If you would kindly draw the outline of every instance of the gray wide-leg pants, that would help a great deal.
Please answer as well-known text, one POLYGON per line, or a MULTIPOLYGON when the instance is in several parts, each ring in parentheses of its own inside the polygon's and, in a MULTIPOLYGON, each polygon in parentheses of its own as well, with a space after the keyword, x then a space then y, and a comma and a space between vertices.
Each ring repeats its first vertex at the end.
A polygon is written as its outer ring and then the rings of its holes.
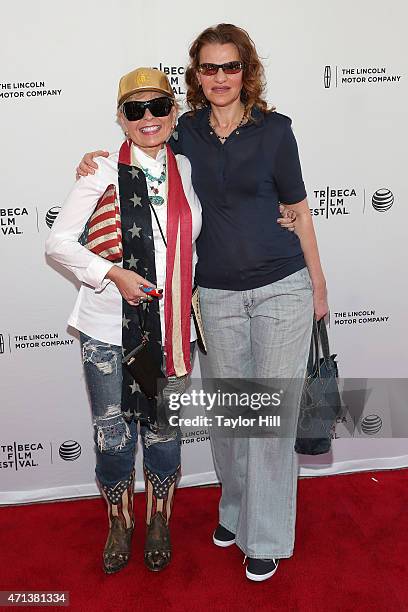
POLYGON ((211 436, 212 449, 216 473, 222 485, 222 494, 219 510, 219 523, 236 534, 236 543, 245 554, 253 558, 286 558, 293 554, 295 530, 298 464, 294 446, 300 399, 309 351, 313 316, 313 296, 309 272, 306 268, 267 286, 245 291, 235 291, 200 288, 200 300, 211 375, 216 378, 291 379, 292 402, 283 408, 291 414, 285 414, 289 427, 289 436, 258 438, 252 437, 238 438, 211 436))

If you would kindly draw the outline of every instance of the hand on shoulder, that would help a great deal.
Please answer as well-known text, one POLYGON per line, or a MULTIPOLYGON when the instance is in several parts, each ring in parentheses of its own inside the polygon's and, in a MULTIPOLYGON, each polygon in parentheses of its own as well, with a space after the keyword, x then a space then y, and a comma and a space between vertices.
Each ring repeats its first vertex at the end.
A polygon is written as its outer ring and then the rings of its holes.
POLYGON ((96 157, 109 157, 109 152, 104 150, 99 150, 87 153, 83 157, 81 161, 76 169, 76 181, 82 176, 94 175, 98 167, 98 163, 93 159, 96 157))

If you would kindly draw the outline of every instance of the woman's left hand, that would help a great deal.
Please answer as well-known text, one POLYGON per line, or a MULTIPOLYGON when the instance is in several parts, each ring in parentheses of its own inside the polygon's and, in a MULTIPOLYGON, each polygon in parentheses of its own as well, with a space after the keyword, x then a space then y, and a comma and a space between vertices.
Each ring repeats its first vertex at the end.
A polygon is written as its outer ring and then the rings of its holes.
POLYGON ((288 230, 292 232, 295 231, 296 217, 296 212, 293 210, 281 204, 280 203, 279 209, 282 216, 277 219, 277 223, 283 228, 288 230))
POLYGON ((318 321, 323 318, 328 314, 329 310, 327 298, 327 291, 325 285, 324 287, 315 289, 313 291, 313 296, 314 312, 316 320, 318 321))

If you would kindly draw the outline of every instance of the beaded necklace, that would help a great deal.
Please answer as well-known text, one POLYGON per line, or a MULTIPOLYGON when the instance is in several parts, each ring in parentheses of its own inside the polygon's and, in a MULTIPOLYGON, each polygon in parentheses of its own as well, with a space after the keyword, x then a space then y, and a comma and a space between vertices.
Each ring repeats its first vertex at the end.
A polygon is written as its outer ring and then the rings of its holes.
POLYGON ((166 162, 164 161, 163 165, 163 169, 160 176, 156 177, 151 174, 147 168, 141 168, 148 182, 147 183, 148 188, 152 191, 152 195, 149 195, 149 198, 152 204, 158 206, 162 206, 164 202, 164 198, 158 195, 160 186, 166 179, 166 162), (157 187, 151 183, 157 183, 158 185, 157 187))
MULTIPOLYGON (((210 128, 210 133, 211 135, 215 135, 221 143, 222 144, 224 144, 226 140, 229 136, 230 134, 227 136, 219 136, 216 131, 215 127, 211 122, 211 110, 209 110, 208 118, 208 122, 211 129, 210 128)), ((239 136, 239 129, 245 122, 245 110, 240 121, 235 129, 235 133, 239 136)))

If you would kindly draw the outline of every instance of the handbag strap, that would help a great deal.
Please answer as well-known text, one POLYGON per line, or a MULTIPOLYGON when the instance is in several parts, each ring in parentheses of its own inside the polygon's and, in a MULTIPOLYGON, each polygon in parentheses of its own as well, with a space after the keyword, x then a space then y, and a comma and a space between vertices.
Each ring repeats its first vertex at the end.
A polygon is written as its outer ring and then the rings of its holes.
POLYGON ((147 308, 144 309, 144 315, 143 320, 140 312, 140 308, 143 308, 143 304, 139 303, 136 307, 137 309, 137 313, 139 321, 139 324, 142 335, 142 339, 145 344, 147 341, 147 337, 145 333, 145 330, 147 318, 147 308))
POLYGON ((330 351, 327 330, 326 325, 324 319, 320 319, 317 324, 318 328, 319 338, 322 351, 322 356, 323 354, 324 361, 328 363, 330 360, 330 351))
POLYGON ((308 367, 308 371, 312 371, 313 373, 320 372, 320 363, 319 336, 319 332, 317 322, 313 317, 312 335, 311 340, 311 346, 309 356, 308 367))
POLYGON ((167 243, 160 223, 156 212, 150 200, 149 201, 150 207, 155 217, 160 233, 165 246, 167 249, 167 243))
POLYGON ((308 374, 314 370, 315 354, 315 345, 314 328, 312 327, 309 355, 308 354, 307 370, 308 374))

